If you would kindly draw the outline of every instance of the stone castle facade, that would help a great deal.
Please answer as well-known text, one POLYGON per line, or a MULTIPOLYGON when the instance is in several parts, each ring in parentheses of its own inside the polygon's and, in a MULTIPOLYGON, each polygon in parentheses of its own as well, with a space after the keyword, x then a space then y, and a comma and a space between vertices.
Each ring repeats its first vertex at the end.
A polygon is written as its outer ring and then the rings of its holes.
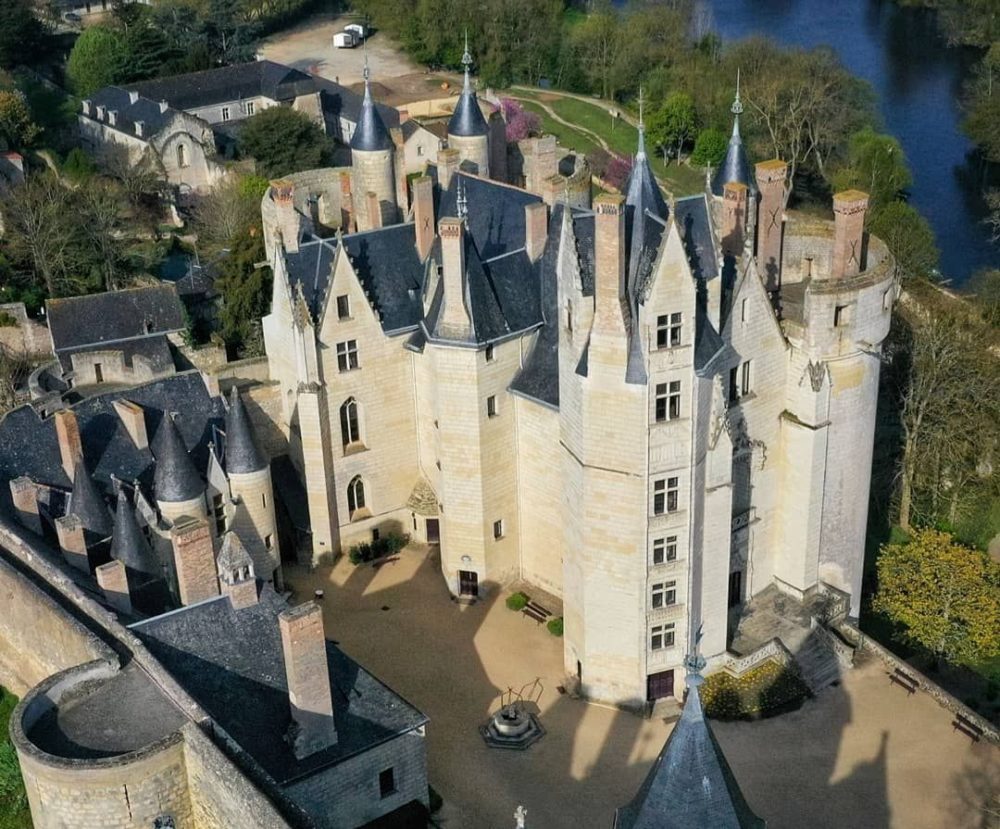
POLYGON ((449 128, 449 149, 397 204, 390 204, 394 175, 384 133, 369 97, 356 134, 354 192, 360 232, 321 239, 295 205, 293 182, 276 182, 263 200, 264 234, 275 276, 272 310, 263 322, 271 378, 282 386, 282 422, 308 494, 312 560, 391 530, 441 544, 442 574, 453 595, 471 595, 517 579, 539 586, 564 602, 566 669, 588 697, 629 705, 682 692, 674 678, 701 629, 700 649, 711 661, 726 655, 729 613, 771 584, 801 599, 822 589, 849 595, 852 616, 859 604, 881 343, 887 334, 896 290, 894 263, 883 242, 863 232, 867 195, 853 191, 835 195, 833 223, 787 213, 786 165, 778 159, 749 166, 735 121, 727 158, 703 194, 666 203, 654 179, 641 140, 625 196, 601 195, 592 206, 572 198, 568 188, 523 190, 489 179, 489 131, 468 84, 449 128))

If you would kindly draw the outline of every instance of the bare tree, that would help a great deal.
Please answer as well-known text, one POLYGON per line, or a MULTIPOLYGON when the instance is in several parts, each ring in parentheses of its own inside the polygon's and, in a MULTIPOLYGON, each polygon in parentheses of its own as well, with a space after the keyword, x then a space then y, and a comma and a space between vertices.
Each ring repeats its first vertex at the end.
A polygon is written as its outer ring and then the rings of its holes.
POLYGON ((57 296, 59 277, 65 271, 72 244, 72 233, 68 232, 67 222, 73 220, 66 209, 66 192, 55 176, 48 172, 28 177, 22 184, 9 189, 3 202, 4 226, 13 254, 29 261, 36 280, 42 283, 50 295, 57 296))
POLYGON ((18 405, 24 397, 23 388, 34 364, 23 350, 16 350, 0 345, 0 415, 5 414, 18 405))

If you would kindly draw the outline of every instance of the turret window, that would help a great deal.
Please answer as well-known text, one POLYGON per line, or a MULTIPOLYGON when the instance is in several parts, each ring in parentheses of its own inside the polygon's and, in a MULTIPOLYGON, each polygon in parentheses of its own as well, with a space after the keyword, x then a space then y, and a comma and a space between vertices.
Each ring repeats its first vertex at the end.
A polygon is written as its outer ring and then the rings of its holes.
POLYGON ((361 443, 361 437, 358 402, 352 397, 346 400, 340 407, 340 420, 342 435, 342 443, 345 448, 353 444, 361 443))
POLYGON ((184 168, 188 166, 187 149, 184 144, 178 144, 176 151, 178 168, 184 168))
POLYGON ((650 650, 656 651, 674 646, 675 636, 675 623, 667 623, 652 626, 650 632, 650 650))
POLYGON ((220 494, 214 494, 212 497, 212 514, 217 536, 222 536, 226 531, 226 523, 225 510, 223 496, 220 494))
POLYGON ((673 313, 662 315, 658 315, 657 320, 656 342, 658 349, 677 347, 681 345, 682 333, 682 312, 673 312, 673 313))
POLYGON ((670 606, 676 604, 676 581, 670 581, 666 582, 652 584, 651 604, 654 609, 670 606))
POLYGON ((346 320, 351 318, 350 298, 348 294, 336 296, 336 303, 338 318, 340 320, 346 320))
POLYGON ((671 535, 654 539, 653 544, 653 564, 657 565, 669 562, 675 561, 677 557, 677 535, 671 535))
POLYGON ((679 419, 681 410, 681 402, 680 381, 671 381, 667 383, 656 384, 655 395, 655 416, 656 422, 679 419))
POLYGON ((679 502, 679 477, 670 477, 665 479, 657 479, 654 483, 653 514, 658 515, 677 511, 679 502))
POLYGON ((359 475, 352 479, 348 485, 347 495, 348 503, 348 508, 352 521, 356 517, 360 516, 355 515, 366 508, 366 495, 364 483, 359 475))

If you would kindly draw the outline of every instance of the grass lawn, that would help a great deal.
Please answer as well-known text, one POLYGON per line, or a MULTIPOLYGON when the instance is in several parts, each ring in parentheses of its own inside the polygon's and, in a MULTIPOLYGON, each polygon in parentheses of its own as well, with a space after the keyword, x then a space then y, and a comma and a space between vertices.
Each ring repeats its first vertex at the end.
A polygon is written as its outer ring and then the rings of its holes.
POLYGON ((31 829, 32 823, 16 753, 7 736, 10 717, 18 699, 0 686, 0 829, 31 829))
MULTIPOLYGON (((572 150, 584 155, 592 152, 599 147, 591 138, 580 132, 564 125, 552 119, 540 105, 528 101, 521 101, 524 108, 538 114, 542 121, 542 128, 545 133, 555 135, 560 145, 567 149, 572 150)), ((519 89, 517 95, 522 94, 519 89)))

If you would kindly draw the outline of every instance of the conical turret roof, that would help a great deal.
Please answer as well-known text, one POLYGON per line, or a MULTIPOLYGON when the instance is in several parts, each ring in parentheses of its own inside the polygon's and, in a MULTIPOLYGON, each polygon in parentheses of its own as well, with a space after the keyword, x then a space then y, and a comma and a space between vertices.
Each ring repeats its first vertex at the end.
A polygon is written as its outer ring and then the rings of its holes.
POLYGON ((633 294, 640 260, 646 245, 646 213, 666 221, 668 211, 665 201, 653 174, 645 148, 642 93, 640 89, 640 113, 638 129, 638 144, 633 166, 626 185, 626 230, 629 241, 628 266, 628 283, 630 298, 634 300, 633 294))
POLYGON ((713 178, 711 185, 712 193, 717 196, 722 196, 725 184, 732 182, 742 183, 753 191, 755 187, 747 155, 739 132, 739 117, 743 110, 739 89, 739 80, 737 80, 737 90, 731 110, 734 116, 732 133, 725 158, 713 178))
POLYGON ((704 663, 699 657, 689 660, 694 672, 688 676, 689 693, 682 715, 636 796, 628 805, 617 810, 613 829, 763 829, 765 823, 751 811, 704 715, 698 689, 703 680, 699 672, 704 663))
POLYGON ((448 125, 448 134, 459 137, 485 136, 488 132, 488 125, 479 106, 476 94, 471 82, 470 71, 472 59, 468 49, 468 40, 466 36, 465 50, 462 60, 464 67, 464 84, 455 109, 448 125))
POLYGON ((160 564, 138 524, 134 510, 123 487, 118 494, 111 548, 111 557, 133 570, 158 577, 162 575, 160 564))
POLYGON ((84 461, 81 457, 75 464, 73 486, 69 507, 69 512, 77 517, 85 529, 100 538, 105 538, 112 534, 112 520, 110 511, 88 470, 84 461))
POLYGON ((194 465, 177 427, 169 413, 165 413, 158 433, 154 452, 156 463, 154 478, 154 495, 157 501, 177 503, 191 500, 204 492, 205 486, 194 465))
POLYGON ((356 127, 350 142, 351 149, 357 151, 378 151, 393 148, 393 143, 385 124, 378 112, 371 93, 370 76, 366 53, 364 71, 364 94, 361 110, 356 127))
POLYGON ((231 573, 240 571, 243 567, 252 568, 253 564, 250 556, 238 535, 231 531, 224 535, 220 551, 217 558, 218 572, 226 576, 231 573))
POLYGON ((234 385, 231 393, 229 410, 226 416, 226 432, 225 465, 228 473, 248 473, 260 471, 268 466, 267 460, 256 444, 253 426, 237 389, 234 385))

